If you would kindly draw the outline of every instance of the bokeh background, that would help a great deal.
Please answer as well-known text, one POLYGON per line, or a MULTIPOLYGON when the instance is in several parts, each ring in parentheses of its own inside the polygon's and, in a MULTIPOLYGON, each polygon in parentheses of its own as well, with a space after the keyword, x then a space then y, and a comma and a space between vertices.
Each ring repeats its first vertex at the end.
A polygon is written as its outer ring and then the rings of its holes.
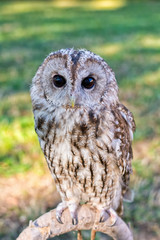
MULTIPOLYGON (((7 240, 15 239, 19 233, 28 223, 30 219, 34 220, 43 213, 56 206, 59 200, 59 196, 55 190, 55 186, 40 149, 37 137, 34 130, 34 124, 29 91, 31 80, 42 61, 51 51, 71 47, 88 49, 102 56, 114 70, 119 86, 119 95, 121 100, 134 114, 137 126, 133 146, 134 150, 133 173, 131 180, 131 185, 135 192, 135 199, 133 203, 125 203, 124 220, 130 222, 136 239, 147 240, 160 240, 160 1, 143 0, 139 1, 129 0, 84 1, 72 0, 56 1, 0 1, 0 239, 7 240)), ((77 235, 74 233, 63 237, 63 239, 72 239, 77 235)), ((107 239, 98 233, 96 240, 107 239)), ((89 239, 89 233, 84 232, 84 240, 89 239)))

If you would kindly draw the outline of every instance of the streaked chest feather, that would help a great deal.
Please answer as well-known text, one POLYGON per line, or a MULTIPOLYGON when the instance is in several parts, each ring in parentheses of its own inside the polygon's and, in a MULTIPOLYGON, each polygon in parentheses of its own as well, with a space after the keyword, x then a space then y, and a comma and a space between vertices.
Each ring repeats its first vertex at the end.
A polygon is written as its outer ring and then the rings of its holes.
MULTIPOLYGON (((103 117, 96 115, 96 117, 92 111, 88 113, 84 110, 78 109, 74 113, 69 111, 64 113, 56 113, 55 117, 54 114, 46 119, 39 129, 36 130, 39 136, 40 144, 48 163, 50 168, 54 168, 55 173, 60 177, 60 175, 67 176, 71 177, 73 182, 78 179, 80 181, 86 179, 86 181, 92 181, 95 174, 95 181, 98 181, 102 174, 106 174, 108 170, 108 161, 109 155, 112 151, 112 145, 114 134, 114 127, 112 123, 113 122, 112 115, 106 112, 105 113, 106 116, 108 114, 108 121, 103 121, 103 117), (61 120, 60 122, 56 121, 56 118, 61 120)), ((37 119, 37 126, 39 121, 41 121, 37 119)))
MULTIPOLYGON (((71 111, 62 112, 58 111, 51 115, 45 116, 41 114, 35 119, 36 131, 39 137, 41 147, 44 152, 45 156, 55 158, 59 157, 63 162, 66 162, 68 158, 71 161, 76 160, 76 156, 83 155, 80 157, 89 158, 94 153, 96 160, 96 153, 100 156, 102 151, 107 152, 111 151, 112 143, 114 136, 114 131, 113 118, 108 113, 108 121, 103 121, 103 116, 95 115, 91 110, 89 113, 82 109, 76 109, 78 110, 73 112, 71 111), (70 159, 72 155, 72 160, 70 159)), ((105 114, 107 115, 107 111, 105 114)))
POLYGON ((36 130, 39 137, 40 144, 46 158, 48 165, 58 187, 60 192, 64 194, 68 193, 68 189, 72 189, 72 192, 82 200, 95 202, 103 199, 111 199, 108 196, 114 192, 113 187, 114 185, 114 189, 118 188, 120 180, 119 179, 119 171, 114 159, 113 148, 118 148, 119 141, 114 142, 114 137, 115 127, 113 115, 107 111, 100 115, 96 115, 92 112, 88 112, 85 110, 77 109, 77 112, 64 112, 58 113, 59 117, 57 119, 57 112, 47 116, 42 120, 40 116, 35 120, 37 128, 36 130), (60 122, 56 121, 60 116, 60 122))

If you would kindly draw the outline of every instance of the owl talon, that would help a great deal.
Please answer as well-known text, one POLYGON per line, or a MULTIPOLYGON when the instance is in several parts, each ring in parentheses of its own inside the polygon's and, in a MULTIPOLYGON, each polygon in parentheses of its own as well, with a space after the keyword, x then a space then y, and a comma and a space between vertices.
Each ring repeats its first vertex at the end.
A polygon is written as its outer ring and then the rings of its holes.
POLYGON ((61 224, 64 224, 62 221, 60 216, 56 216, 57 221, 61 224))
POLYGON ((105 222, 105 218, 103 216, 99 218, 101 219, 99 221, 100 223, 105 222))
POLYGON ((79 205, 77 204, 79 203, 74 202, 70 202, 68 205, 70 213, 72 219, 72 223, 73 225, 77 225, 78 223, 77 210, 79 205))
POLYGON ((102 223, 108 220, 109 224, 109 226, 113 226, 115 223, 117 219, 117 215, 115 211, 112 209, 108 209, 110 210, 102 210, 99 222, 102 223))
POLYGON ((67 208, 67 206, 66 202, 62 202, 60 203, 59 203, 56 209, 56 217, 57 221, 61 224, 63 224, 62 220, 61 219, 63 211, 67 208))
POLYGON ((101 214, 99 222, 102 223, 106 221, 109 217, 108 213, 104 210, 101 212, 101 214))
POLYGON ((72 223, 73 225, 77 225, 78 224, 78 220, 76 216, 75 218, 72 218, 72 223))

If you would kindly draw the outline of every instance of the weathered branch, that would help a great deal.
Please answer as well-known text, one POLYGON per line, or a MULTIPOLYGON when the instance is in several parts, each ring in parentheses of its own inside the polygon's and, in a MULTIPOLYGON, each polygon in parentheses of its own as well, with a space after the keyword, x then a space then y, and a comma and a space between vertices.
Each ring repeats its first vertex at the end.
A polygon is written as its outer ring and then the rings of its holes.
POLYGON ((113 239, 118 240, 133 240, 133 236, 131 232, 131 231, 124 221, 119 217, 118 217, 116 222, 113 226, 109 226, 110 224, 110 218, 109 218, 103 223, 99 223, 99 212, 94 208, 88 205, 83 205, 79 207, 78 214, 78 225, 72 225, 72 223, 70 215, 68 209, 65 210, 62 216, 62 220, 64 224, 60 224, 56 219, 55 212, 56 214, 56 210, 54 209, 47 213, 46 213, 34 221, 35 222, 30 221, 30 223, 28 227, 21 233, 17 239, 18 240, 43 240, 63 234, 72 231, 93 229, 99 232, 102 232, 112 237, 113 239))

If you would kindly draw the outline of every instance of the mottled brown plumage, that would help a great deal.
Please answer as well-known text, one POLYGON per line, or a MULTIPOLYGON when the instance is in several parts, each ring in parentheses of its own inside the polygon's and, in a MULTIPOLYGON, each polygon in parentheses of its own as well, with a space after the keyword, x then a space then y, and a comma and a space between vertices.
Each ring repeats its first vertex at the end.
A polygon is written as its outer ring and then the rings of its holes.
POLYGON ((50 170, 54 178, 57 188, 60 193, 63 202, 57 208, 57 219, 61 222, 61 216, 64 209, 68 206, 73 220, 73 224, 77 222, 76 210, 81 201, 89 203, 101 210, 101 221, 105 220, 105 212, 114 213, 113 209, 119 213, 122 213, 122 198, 129 189, 129 178, 132 171, 131 162, 133 156, 131 146, 135 125, 132 113, 123 105, 119 102, 117 93, 118 89, 114 74, 111 69, 102 58, 86 50, 63 49, 50 54, 39 68, 33 80, 31 91, 31 95, 35 120, 35 129, 39 138, 40 145, 47 161, 50 170))

